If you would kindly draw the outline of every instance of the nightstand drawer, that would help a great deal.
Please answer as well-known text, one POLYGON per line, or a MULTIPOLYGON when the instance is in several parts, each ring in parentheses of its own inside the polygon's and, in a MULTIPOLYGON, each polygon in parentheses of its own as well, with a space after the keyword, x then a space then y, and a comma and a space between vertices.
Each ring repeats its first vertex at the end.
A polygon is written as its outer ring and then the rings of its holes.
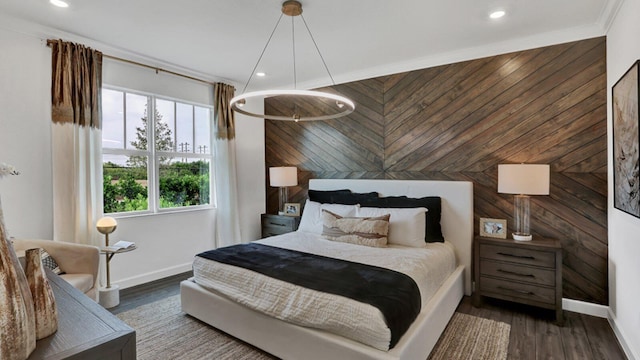
POLYGON ((296 230, 296 217, 283 216, 267 215, 263 215, 262 220, 262 226, 267 227, 292 231, 296 230))
POLYGON ((529 265, 546 267, 551 268, 555 268, 555 252, 549 252, 522 248, 485 244, 480 244, 480 257, 483 258, 529 265))
POLYGON ((279 235, 291 232, 296 231, 299 225, 300 217, 285 216, 281 215, 266 214, 262 214, 261 218, 262 236, 263 238, 272 236, 279 235))
POLYGON ((513 280, 530 283, 538 285, 555 286, 555 271, 551 269, 537 268, 504 262, 500 262, 485 260, 480 265, 480 272, 481 276, 490 276, 505 279, 513 280))
POLYGON ((533 301, 551 305, 555 305, 555 288, 549 288, 515 282, 508 280, 500 280, 482 276, 480 280, 483 294, 491 296, 502 297, 503 299, 510 300, 510 298, 519 298, 527 300, 529 302, 533 301))

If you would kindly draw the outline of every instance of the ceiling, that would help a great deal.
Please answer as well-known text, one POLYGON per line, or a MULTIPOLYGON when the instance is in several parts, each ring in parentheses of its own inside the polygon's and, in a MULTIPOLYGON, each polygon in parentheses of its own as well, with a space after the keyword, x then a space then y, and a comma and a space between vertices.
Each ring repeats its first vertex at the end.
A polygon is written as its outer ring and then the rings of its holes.
MULTIPOLYGON (((336 83, 356 80, 555 43, 602 35, 622 0, 446 0, 302 0, 304 18, 336 83), (487 13, 498 8, 506 10, 507 15, 498 20, 490 20, 487 13)), ((0 14, 22 24, 36 24, 40 36, 60 37, 66 40, 81 42, 109 54, 211 80, 229 81, 243 89, 280 15, 281 0, 201 0, 179 1, 155 0, 67 0, 70 6, 65 9, 54 7, 46 0, 0 0, 0 14)), ((257 90, 273 86, 291 87, 294 83, 291 31, 291 17, 284 16, 257 68, 268 75, 262 78, 251 78, 248 90, 257 90)), ((298 88, 330 85, 331 81, 299 17, 294 22, 296 38, 296 83, 298 88)), ((12 27, 5 21, 0 27, 12 27)))

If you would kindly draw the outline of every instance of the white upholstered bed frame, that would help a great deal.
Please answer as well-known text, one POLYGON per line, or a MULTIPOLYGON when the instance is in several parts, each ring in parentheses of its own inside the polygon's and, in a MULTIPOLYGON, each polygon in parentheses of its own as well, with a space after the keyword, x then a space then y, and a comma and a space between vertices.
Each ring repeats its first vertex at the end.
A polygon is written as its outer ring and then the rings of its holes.
POLYGON ((454 312, 464 294, 471 295, 471 269, 473 226, 473 186, 472 182, 451 181, 388 180, 312 179, 309 184, 309 189, 320 190, 350 189, 354 192, 379 192, 381 196, 398 196, 405 195, 411 197, 438 196, 442 197, 442 231, 446 240, 456 247, 457 268, 423 308, 417 318, 395 347, 387 352, 381 351, 348 339, 322 331, 291 324, 249 309, 199 285, 191 280, 181 282, 181 303, 184 312, 229 334, 283 359, 426 359, 454 312))

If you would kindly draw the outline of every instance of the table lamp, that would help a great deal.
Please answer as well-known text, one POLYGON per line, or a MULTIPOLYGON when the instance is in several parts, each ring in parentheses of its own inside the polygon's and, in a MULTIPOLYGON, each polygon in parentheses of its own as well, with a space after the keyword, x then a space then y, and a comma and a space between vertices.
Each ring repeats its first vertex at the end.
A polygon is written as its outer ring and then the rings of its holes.
POLYGON ((275 187, 279 187, 279 208, 278 212, 280 215, 284 214, 284 204, 288 202, 288 187, 298 185, 297 174, 297 167, 270 167, 269 170, 270 186, 275 187))
MULTIPOLYGON (((110 217, 103 217, 97 221, 96 226, 97 230, 101 233, 105 235, 105 246, 108 247, 109 245, 109 234, 115 231, 117 226, 117 222, 114 218, 110 217)), ((107 284, 106 288, 111 288, 110 280, 109 261, 106 261, 106 270, 107 284)))
POLYGON ((530 195, 549 195, 550 171, 550 166, 545 164, 500 164, 498 167, 498 193, 514 194, 514 213, 515 231, 512 236, 514 240, 523 241, 533 240, 530 231, 530 195))

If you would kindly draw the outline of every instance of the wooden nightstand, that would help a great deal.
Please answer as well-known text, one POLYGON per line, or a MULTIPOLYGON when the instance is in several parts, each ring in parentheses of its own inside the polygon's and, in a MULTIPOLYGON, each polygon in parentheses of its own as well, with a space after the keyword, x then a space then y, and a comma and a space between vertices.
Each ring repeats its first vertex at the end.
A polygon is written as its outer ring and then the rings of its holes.
POLYGON ((501 239, 481 237, 477 236, 474 243, 474 274, 475 282, 474 305, 479 306, 483 296, 491 297, 555 310, 556 321, 559 325, 563 325, 562 298, 562 250, 560 242, 554 239, 548 239, 536 237, 531 241, 516 241, 509 239, 501 239))
POLYGON ((269 214, 262 214, 261 218, 262 238, 283 234, 297 230, 300 222, 300 216, 289 216, 269 214))

